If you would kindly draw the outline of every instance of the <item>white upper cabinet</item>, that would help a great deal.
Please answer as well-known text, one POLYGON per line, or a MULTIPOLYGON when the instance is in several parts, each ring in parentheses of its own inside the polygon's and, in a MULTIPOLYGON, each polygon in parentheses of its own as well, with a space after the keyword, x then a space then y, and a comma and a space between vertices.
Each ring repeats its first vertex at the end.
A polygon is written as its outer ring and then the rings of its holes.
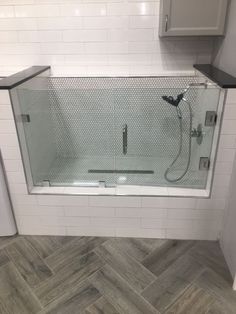
POLYGON ((228 0, 161 0, 160 7, 160 36, 219 36, 224 34, 225 22, 228 3, 228 0))

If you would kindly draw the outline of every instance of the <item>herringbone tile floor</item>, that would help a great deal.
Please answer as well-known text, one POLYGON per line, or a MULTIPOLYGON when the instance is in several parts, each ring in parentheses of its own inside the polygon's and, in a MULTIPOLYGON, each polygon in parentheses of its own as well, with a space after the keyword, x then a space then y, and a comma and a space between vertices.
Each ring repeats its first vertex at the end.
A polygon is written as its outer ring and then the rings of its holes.
POLYGON ((152 314, 157 313, 174 314, 236 314, 236 294, 232 289, 232 280, 217 242, 179 241, 144 239, 81 237, 19 236, 12 238, 0 238, 0 314, 7 314, 152 314))

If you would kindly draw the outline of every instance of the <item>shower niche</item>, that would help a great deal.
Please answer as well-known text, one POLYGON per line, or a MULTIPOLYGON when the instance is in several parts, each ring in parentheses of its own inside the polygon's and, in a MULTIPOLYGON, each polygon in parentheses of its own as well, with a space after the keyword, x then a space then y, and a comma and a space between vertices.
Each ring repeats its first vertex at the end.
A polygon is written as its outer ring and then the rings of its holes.
POLYGON ((132 194, 130 188, 133 192, 145 188, 149 194, 158 195, 158 188, 180 188, 205 191, 210 189, 212 178, 219 128, 222 90, 215 84, 202 77, 195 76, 165 77, 53 77, 40 75, 18 86, 10 91, 29 191, 33 193, 35 187, 76 187, 87 188, 97 188, 102 190, 104 194, 117 194, 118 189, 122 187, 122 194, 132 194))

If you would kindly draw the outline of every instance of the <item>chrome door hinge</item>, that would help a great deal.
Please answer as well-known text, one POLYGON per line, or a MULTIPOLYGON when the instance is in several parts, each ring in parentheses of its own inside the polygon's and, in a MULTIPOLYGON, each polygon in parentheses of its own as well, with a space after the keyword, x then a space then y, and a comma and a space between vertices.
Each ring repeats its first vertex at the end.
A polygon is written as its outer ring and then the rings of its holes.
POLYGON ((199 166, 199 170, 209 170, 210 166, 210 159, 207 157, 200 157, 199 166))
POLYGON ((43 180, 42 183, 42 187, 50 187, 50 181, 48 180, 43 180))
POLYGON ((30 115, 28 114, 21 114, 20 117, 21 122, 25 123, 29 123, 30 121, 30 115))
POLYGON ((205 126, 215 126, 217 121, 217 113, 214 111, 208 111, 206 112, 205 121, 205 126))

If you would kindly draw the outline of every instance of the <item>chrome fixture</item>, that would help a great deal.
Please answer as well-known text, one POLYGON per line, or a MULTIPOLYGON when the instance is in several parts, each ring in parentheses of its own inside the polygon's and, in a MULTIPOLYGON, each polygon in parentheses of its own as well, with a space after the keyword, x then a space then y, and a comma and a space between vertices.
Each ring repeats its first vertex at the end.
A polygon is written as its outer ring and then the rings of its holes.
POLYGON ((207 111, 206 113, 205 122, 205 126, 212 127, 210 126, 214 126, 216 125, 217 117, 217 113, 214 111, 207 111))
POLYGON ((199 170, 201 170, 208 171, 210 167, 210 159, 207 157, 200 157, 199 166, 199 170))
POLYGON ((205 131, 204 133, 202 129, 202 124, 198 124, 197 128, 193 128, 191 132, 191 137, 196 138, 197 142, 200 145, 201 144, 203 140, 203 136, 205 135, 205 131))
POLYGON ((203 134, 201 125, 198 125, 198 128, 192 130, 192 124, 193 116, 192 111, 191 104, 184 96, 188 91, 191 87, 204 86, 206 89, 209 85, 206 80, 206 82, 200 83, 193 83, 189 84, 185 90, 181 93, 177 95, 176 99, 171 96, 162 96, 162 99, 168 103, 176 107, 176 111, 179 121, 180 139, 179 148, 176 156, 173 161, 170 165, 166 170, 164 174, 165 179, 169 182, 177 182, 181 180, 187 173, 189 169, 191 159, 191 155, 192 137, 196 137, 197 139, 198 144, 202 144, 203 134), (188 104, 190 122, 189 123, 189 130, 188 153, 188 159, 186 167, 183 173, 178 177, 174 179, 169 179, 168 175, 172 168, 175 164, 179 158, 182 152, 183 148, 183 131, 182 112, 180 107, 179 106, 182 100, 183 101, 188 104))
POLYGON ((128 144, 128 128, 127 124, 124 124, 122 129, 123 137, 123 154, 125 155, 127 154, 128 144))

